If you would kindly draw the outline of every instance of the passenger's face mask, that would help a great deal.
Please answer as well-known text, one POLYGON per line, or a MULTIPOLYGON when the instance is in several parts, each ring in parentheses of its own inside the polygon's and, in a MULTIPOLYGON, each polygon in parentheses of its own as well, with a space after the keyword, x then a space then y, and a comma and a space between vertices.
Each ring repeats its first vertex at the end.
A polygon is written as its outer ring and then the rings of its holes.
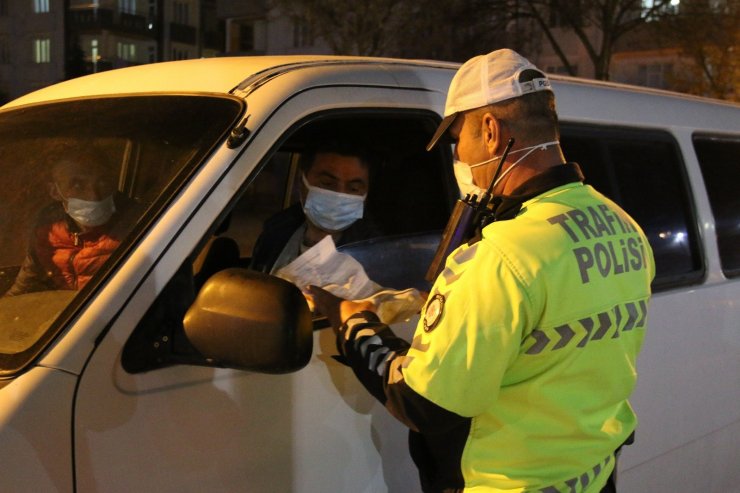
POLYGON ((303 211, 311 222, 322 229, 331 232, 341 231, 347 228, 357 220, 363 218, 365 195, 356 195, 337 192, 310 185, 303 174, 302 179, 308 191, 303 207, 303 211))
POLYGON ((71 197, 65 199, 57 185, 57 189, 65 202, 65 211, 72 219, 82 226, 87 227, 93 227, 102 225, 108 222, 116 210, 112 194, 101 201, 90 201, 71 197))
MULTIPOLYGON (((499 160, 503 156, 495 156, 487 160, 478 163, 468 164, 459 160, 454 160, 453 164, 453 168, 458 185, 462 198, 469 194, 480 197, 484 194, 486 190, 479 187, 473 183, 472 169, 499 160)), ((559 144, 559 141, 551 141, 537 145, 510 151, 509 155, 527 151, 524 155, 503 172, 499 176, 491 189, 494 190, 504 177, 513 170, 515 166, 536 150, 545 150, 548 146, 559 144)))

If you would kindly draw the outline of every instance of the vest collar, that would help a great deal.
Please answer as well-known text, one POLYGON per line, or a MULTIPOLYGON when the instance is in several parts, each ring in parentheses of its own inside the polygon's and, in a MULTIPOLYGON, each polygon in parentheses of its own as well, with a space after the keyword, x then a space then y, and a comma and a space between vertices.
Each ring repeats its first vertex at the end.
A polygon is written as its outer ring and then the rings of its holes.
POLYGON ((511 195, 494 195, 493 200, 494 221, 513 219, 520 211, 523 203, 536 197, 548 191, 570 183, 584 181, 584 176, 578 164, 573 161, 552 167, 526 181, 516 188, 511 195))

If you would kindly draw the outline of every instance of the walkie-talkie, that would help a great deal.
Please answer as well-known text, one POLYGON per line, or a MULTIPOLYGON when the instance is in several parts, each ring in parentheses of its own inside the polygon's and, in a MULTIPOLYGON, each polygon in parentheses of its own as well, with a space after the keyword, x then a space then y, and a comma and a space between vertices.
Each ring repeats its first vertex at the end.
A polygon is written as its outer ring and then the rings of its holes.
POLYGON ((441 240, 434 257, 425 277, 426 281, 433 282, 441 271, 449 254, 463 243, 468 241, 474 234, 477 228, 492 219, 493 212, 489 207, 493 187, 501 171, 502 166, 505 161, 510 150, 514 143, 514 139, 510 138, 505 148, 493 178, 488 188, 480 198, 476 195, 468 195, 463 199, 457 200, 447 224, 442 235, 441 240))

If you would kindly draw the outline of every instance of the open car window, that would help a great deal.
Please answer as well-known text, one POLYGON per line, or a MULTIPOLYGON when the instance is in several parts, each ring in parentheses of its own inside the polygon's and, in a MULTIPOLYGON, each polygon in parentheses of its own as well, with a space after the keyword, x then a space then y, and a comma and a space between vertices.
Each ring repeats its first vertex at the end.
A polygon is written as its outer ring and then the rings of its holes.
POLYGON ((239 201, 235 203, 230 216, 228 234, 238 240, 242 257, 252 256, 255 241, 263 230, 264 222, 289 207, 300 207, 301 170, 299 164, 302 153, 323 141, 350 140, 371 154, 370 184, 362 217, 371 219, 374 225, 372 238, 385 238, 429 232, 442 232, 458 192, 453 177, 449 150, 441 146, 432 152, 426 152, 425 146, 436 127, 436 119, 429 114, 410 111, 396 110, 381 112, 344 114, 340 112, 311 119, 286 132, 283 141, 245 188, 239 201))
MULTIPOLYGON (((453 205, 459 194, 453 175, 450 147, 440 146, 427 153, 425 146, 438 125, 439 117, 429 112, 384 109, 375 111, 341 110, 308 117, 277 137, 275 144, 202 240, 143 317, 123 351, 122 362, 124 369, 133 373, 147 371, 178 362, 178 358, 192 355, 193 350, 182 335, 182 321, 189 305, 208 278, 220 270, 235 267, 255 269, 255 249, 267 223, 281 217, 287 211, 294 211, 303 221, 300 191, 301 175, 299 163, 304 152, 323 140, 348 139, 372 151, 373 161, 364 214, 374 222, 372 232, 360 241, 337 245, 339 250, 348 253, 361 263, 371 279, 385 286, 398 289, 413 287, 424 290, 429 288, 423 279, 453 205)), ((265 250, 276 255, 286 245, 274 241, 265 250)))
POLYGON ((0 239, 0 374, 11 373, 22 367, 41 350, 54 335, 59 315, 94 289, 114 267, 115 260, 132 240, 134 231, 166 204, 187 175, 220 141, 242 111, 241 103, 229 97, 184 96, 160 95, 86 99, 31 106, 0 112, 0 168, 5 184, 0 190, 0 229, 4 232, 0 239))

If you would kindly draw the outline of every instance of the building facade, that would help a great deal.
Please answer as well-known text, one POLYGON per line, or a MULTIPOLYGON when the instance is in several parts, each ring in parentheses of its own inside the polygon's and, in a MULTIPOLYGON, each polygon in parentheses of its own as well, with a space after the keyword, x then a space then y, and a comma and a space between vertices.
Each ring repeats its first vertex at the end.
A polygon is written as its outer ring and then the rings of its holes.
POLYGON ((133 65, 191 58, 214 56, 224 51, 223 30, 216 14, 216 0, 0 0, 0 101, 14 98, 31 91, 63 80, 87 74, 133 65))

